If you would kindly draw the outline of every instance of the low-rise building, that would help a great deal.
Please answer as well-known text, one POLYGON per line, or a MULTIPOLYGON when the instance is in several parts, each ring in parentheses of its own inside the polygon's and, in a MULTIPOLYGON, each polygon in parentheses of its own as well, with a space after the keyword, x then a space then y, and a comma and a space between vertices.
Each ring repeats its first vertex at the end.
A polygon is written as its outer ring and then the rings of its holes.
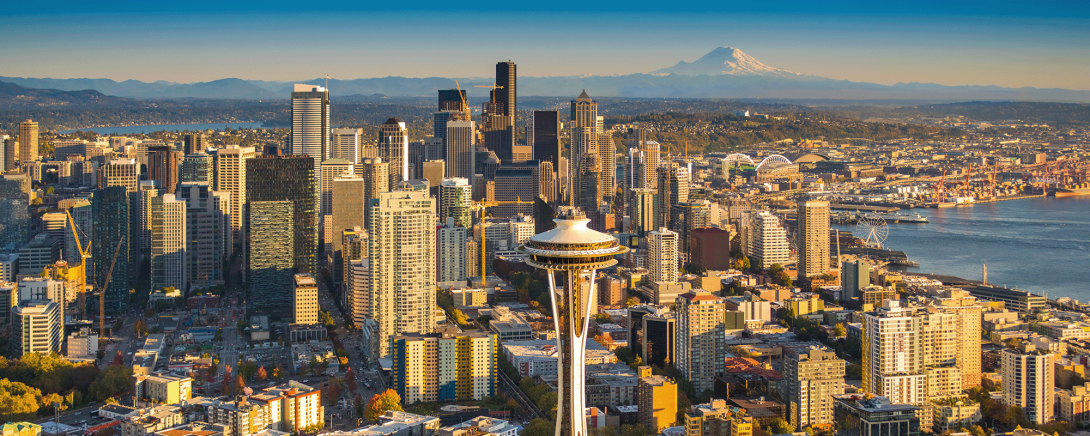
POLYGON ((1056 389, 1056 402, 1058 411, 1060 416, 1060 420, 1070 423, 1085 423, 1090 422, 1090 381, 1081 385, 1074 385, 1070 390, 1066 389, 1056 389))
POLYGON ((441 427, 433 434, 436 436, 516 436, 518 427, 504 420, 481 416, 453 426, 441 427))
POLYGON ((948 397, 944 398, 932 398, 930 402, 932 421, 932 433, 942 433, 946 431, 957 431, 962 428, 968 428, 974 425, 982 419, 980 404, 966 397, 948 397))
POLYGON ((919 412, 920 408, 905 404, 893 404, 885 397, 868 394, 843 394, 834 396, 834 412, 838 435, 847 436, 867 436, 876 435, 899 436, 917 436, 921 435, 919 412))
POLYGON ((185 416, 177 406, 161 406, 149 409, 142 409, 138 415, 130 417, 121 422, 120 427, 120 436, 149 436, 156 432, 181 425, 185 423, 185 416))
POLYGON ((675 424, 677 407, 677 384, 662 376, 652 375, 650 366, 640 366, 638 369, 640 377, 638 382, 637 395, 637 418, 638 422, 654 432, 658 432, 675 424))
POLYGON ((149 375, 133 375, 134 389, 133 394, 136 399, 164 404, 178 404, 192 397, 192 378, 185 376, 180 376, 166 372, 160 372, 149 375))
MULTIPOLYGON (((541 376, 546 377, 557 377, 557 364, 559 356, 555 340, 536 340, 507 341, 501 344, 505 356, 519 372, 520 376, 527 377, 541 376)), ((607 350, 595 341, 587 341, 585 360, 587 365, 603 363, 614 363, 618 361, 615 354, 607 350)))
POLYGON ((8 422, 2 425, 2 436, 40 436, 42 429, 40 425, 28 422, 8 422))

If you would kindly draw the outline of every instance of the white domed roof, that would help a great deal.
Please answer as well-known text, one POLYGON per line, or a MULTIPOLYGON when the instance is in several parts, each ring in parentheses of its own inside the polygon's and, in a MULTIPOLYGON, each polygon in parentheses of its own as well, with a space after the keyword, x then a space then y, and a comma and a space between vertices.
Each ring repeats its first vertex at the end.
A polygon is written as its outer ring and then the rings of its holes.
POLYGON ((588 228, 589 219, 582 218, 580 219, 553 219, 557 226, 553 229, 533 236, 530 240, 534 242, 561 244, 589 244, 616 241, 614 237, 588 228))

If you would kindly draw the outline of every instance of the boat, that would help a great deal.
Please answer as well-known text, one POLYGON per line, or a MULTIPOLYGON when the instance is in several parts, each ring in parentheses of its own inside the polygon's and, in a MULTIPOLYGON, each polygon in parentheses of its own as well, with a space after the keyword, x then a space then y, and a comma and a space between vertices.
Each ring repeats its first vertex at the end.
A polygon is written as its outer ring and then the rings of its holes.
POLYGON ((1057 188, 1054 193, 1054 196, 1059 198, 1086 195, 1090 195, 1090 183, 1081 183, 1083 184, 1070 185, 1063 188, 1057 188))
POLYGON ((898 213, 869 213, 862 216, 867 219, 879 219, 887 222, 912 223, 929 223, 929 219, 917 213, 911 215, 898 213))

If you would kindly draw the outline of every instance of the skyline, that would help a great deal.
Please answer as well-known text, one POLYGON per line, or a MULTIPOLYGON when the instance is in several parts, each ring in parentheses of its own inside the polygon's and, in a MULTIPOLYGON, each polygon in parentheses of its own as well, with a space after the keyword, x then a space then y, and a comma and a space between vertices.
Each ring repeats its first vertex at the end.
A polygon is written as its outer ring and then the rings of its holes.
POLYGON ((640 74, 699 58, 716 47, 733 45, 772 67, 815 76, 888 85, 903 82, 1090 90, 1090 26, 1086 26, 1090 7, 1046 2, 1030 10, 1014 5, 993 5, 973 11, 973 2, 952 6, 941 4, 914 5, 901 11, 889 7, 846 4, 826 8, 792 2, 775 10, 750 4, 730 11, 685 9, 608 12, 602 10, 581 14, 546 11, 483 12, 485 4, 476 11, 435 11, 422 4, 416 10, 301 12, 279 3, 246 10, 246 2, 213 13, 200 5, 154 8, 144 5, 90 7, 73 4, 60 14, 40 14, 21 6, 4 12, 5 28, 0 58, 23 60, 0 67, 0 75, 24 77, 91 78, 192 83, 235 77, 250 80, 293 81, 328 75, 341 79, 381 77, 490 77, 493 63, 511 59, 524 77, 640 74), (307 22, 322 23, 321 32, 281 31, 307 22), (497 41, 486 40, 489 34, 505 35, 497 41), (293 57, 314 62, 284 62, 293 57))

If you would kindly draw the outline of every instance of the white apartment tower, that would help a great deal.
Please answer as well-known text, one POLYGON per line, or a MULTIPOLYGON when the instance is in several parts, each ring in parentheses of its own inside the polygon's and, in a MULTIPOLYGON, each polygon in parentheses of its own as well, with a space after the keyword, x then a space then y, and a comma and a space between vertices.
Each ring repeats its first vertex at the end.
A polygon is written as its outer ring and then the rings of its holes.
POLYGON ((164 194, 151 199, 150 228, 151 268, 152 289, 157 290, 169 287, 181 290, 187 289, 187 280, 186 276, 187 268, 187 201, 176 199, 175 194, 164 194))
POLYGON ((676 282, 678 278, 678 233, 660 227, 659 230, 648 233, 648 255, 649 277, 652 282, 676 282))
POLYGON ((830 271, 830 243, 829 239, 830 223, 830 205, 828 201, 810 200, 798 202, 798 231, 796 232, 798 253, 798 274, 800 278, 807 278, 820 277, 830 271))
POLYGON ((927 398, 927 382, 920 351, 920 337, 912 310, 900 307, 900 300, 885 300, 881 308, 864 314, 863 327, 863 391, 886 397, 894 404, 924 405, 927 398))
POLYGON ((370 208, 371 224, 368 252, 372 270, 371 281, 371 313, 378 326, 374 347, 378 356, 386 357, 390 355, 392 338, 406 333, 431 333, 434 328, 436 248, 435 201, 424 192, 397 191, 378 194, 377 204, 370 208))
POLYGON ((1020 406, 1027 420, 1038 425, 1051 421, 1054 414, 1054 370, 1054 355, 1047 350, 1038 350, 1031 344, 1025 344, 1018 350, 1005 349, 1001 352, 1002 390, 1002 399, 1004 404, 1010 407, 1020 406))
POLYGON ((241 244, 240 232, 242 227, 244 206, 246 202, 246 162, 255 156, 255 147, 241 147, 237 145, 229 145, 216 150, 214 158, 214 191, 224 191, 230 193, 231 209, 230 218, 233 236, 232 240, 241 244))
POLYGON ((294 90, 291 94, 291 108, 292 128, 290 138, 291 154, 309 156, 315 160, 316 171, 321 163, 329 158, 330 146, 330 130, 329 95, 328 90, 323 87, 303 84, 294 84, 294 90))
POLYGON ((11 308, 10 347, 12 357, 20 357, 29 353, 47 354, 61 351, 62 332, 61 307, 56 302, 45 300, 32 300, 11 308))
POLYGON ((785 231, 779 218, 768 211, 752 211, 743 216, 743 225, 746 238, 746 254, 751 260, 760 259, 765 267, 777 263, 784 264, 789 260, 790 250, 785 231))
POLYGON ((437 263, 437 282, 460 281, 466 281, 466 243, 468 239, 468 228, 457 225, 454 217, 447 217, 445 225, 437 230, 438 240, 437 263))
MULTIPOLYGON (((333 180, 339 177, 354 175, 354 163, 344 159, 335 158, 322 161, 320 169, 320 209, 319 216, 323 217, 333 214, 333 180)), ((334 229, 338 231, 344 229, 334 229)))
POLYGON ((456 224, 467 228, 472 225, 471 211, 472 205, 472 186, 467 178, 446 178, 441 181, 439 188, 439 205, 438 218, 445 223, 447 218, 454 218, 456 224))
POLYGON ((845 361, 838 358, 834 352, 817 349, 808 349, 798 353, 788 353, 784 360, 783 371, 784 379, 781 383, 781 393, 787 404, 788 420, 797 430, 813 425, 832 424, 834 417, 834 401, 832 395, 844 394, 845 361))

